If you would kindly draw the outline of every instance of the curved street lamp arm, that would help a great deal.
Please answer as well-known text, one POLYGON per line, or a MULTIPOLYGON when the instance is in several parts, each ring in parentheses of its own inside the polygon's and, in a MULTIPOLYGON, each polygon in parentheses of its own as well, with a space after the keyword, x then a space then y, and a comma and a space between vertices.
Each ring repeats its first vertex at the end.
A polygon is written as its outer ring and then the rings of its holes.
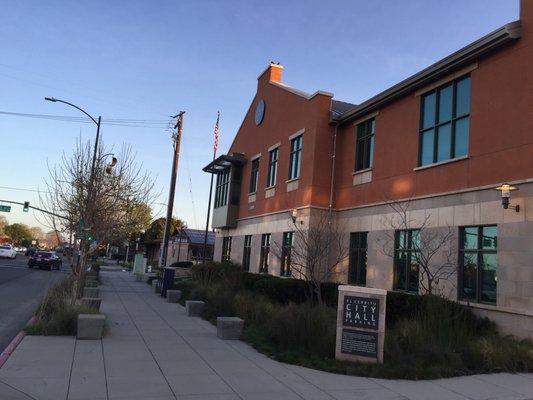
POLYGON ((69 102, 51 97, 45 97, 45 101, 46 100, 54 102, 58 102, 66 104, 77 109, 86 115, 98 126, 99 126, 99 124, 96 119, 91 116, 91 115, 81 108, 69 102))

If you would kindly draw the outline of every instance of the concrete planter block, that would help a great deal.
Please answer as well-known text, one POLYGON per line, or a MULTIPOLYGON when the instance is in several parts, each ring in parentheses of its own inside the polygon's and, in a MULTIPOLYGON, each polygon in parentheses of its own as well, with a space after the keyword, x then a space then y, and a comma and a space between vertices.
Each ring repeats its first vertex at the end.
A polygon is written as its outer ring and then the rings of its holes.
POLYGON ((201 301, 186 301, 186 314, 189 316, 201 316, 205 306, 205 302, 201 301))
POLYGON ((83 293, 83 297, 86 298, 98 298, 99 296, 99 289, 96 287, 84 287, 83 293))
POLYGON ((97 340, 102 339, 105 322, 105 315, 101 314, 79 314, 77 322, 77 339, 84 340, 97 340))
POLYGON ((172 303, 176 303, 180 300, 181 296, 181 291, 179 290, 167 290, 167 302, 172 303))
POLYGON ((161 294, 162 289, 161 286, 157 280, 155 285, 153 285, 154 289, 154 292, 157 294, 161 294))
POLYGON ((217 336, 222 339, 227 340, 236 340, 240 339, 244 325, 244 321, 240 318, 236 317, 217 317, 217 336))
POLYGON ((85 298, 85 297, 81 299, 81 305, 88 307, 93 308, 99 311, 102 299, 100 298, 85 298))
POLYGON ((157 279, 153 279, 151 282, 151 285, 154 289, 158 283, 158 280, 157 279))

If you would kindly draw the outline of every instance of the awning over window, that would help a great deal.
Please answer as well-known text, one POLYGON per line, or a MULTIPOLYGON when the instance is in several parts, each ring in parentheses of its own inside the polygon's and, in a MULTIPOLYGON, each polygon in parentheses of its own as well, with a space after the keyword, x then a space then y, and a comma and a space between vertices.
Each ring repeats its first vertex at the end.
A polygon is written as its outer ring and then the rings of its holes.
POLYGON ((231 155, 222 155, 218 157, 202 169, 203 171, 208 173, 215 174, 219 174, 224 170, 231 165, 241 166, 245 164, 246 160, 243 154, 235 153, 231 155))

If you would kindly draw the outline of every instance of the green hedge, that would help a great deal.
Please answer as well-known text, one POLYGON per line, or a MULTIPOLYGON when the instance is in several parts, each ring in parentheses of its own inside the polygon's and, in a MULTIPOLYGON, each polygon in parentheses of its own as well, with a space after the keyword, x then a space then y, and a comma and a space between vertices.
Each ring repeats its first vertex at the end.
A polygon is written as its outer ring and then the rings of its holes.
MULTIPOLYGON (((213 284, 222 283, 231 290, 235 291, 246 290, 265 297, 271 301, 284 305, 291 303, 301 304, 308 301, 308 285, 306 281, 297 279, 285 278, 270 275, 245 272, 240 265, 231 263, 221 263, 212 261, 203 264, 199 264, 192 267, 192 280, 204 287, 213 284)), ((387 304, 386 323, 388 328, 395 326, 398 321, 405 319, 413 319, 428 308, 427 302, 428 296, 414 295, 402 292, 389 291, 387 295, 387 304)), ((469 310, 455 302, 448 301, 446 307, 456 315, 460 313, 468 318, 471 326, 481 326, 481 329, 489 329, 488 320, 475 317, 469 310)), ((329 282, 322 284, 322 297, 326 305, 337 308, 339 283, 329 282)), ((198 298, 207 295, 197 288, 193 295, 198 298)))

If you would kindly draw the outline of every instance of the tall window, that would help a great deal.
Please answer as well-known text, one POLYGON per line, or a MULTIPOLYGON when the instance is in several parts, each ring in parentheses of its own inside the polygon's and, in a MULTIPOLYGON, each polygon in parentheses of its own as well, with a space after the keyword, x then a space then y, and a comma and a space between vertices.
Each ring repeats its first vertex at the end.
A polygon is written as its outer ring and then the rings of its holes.
POLYGON ((469 129, 470 99, 470 77, 467 75, 432 91, 424 95, 421 100, 420 140, 419 145, 419 165, 422 166, 463 156, 468 155, 469 129))
POLYGON ((355 171, 367 169, 372 167, 373 163, 374 140, 375 130, 375 118, 372 118, 357 125, 356 161, 355 171))
POLYGON ((497 275, 497 226, 471 226, 461 228, 460 241, 460 274, 459 279, 460 285, 459 297, 464 300, 469 300, 475 302, 494 304, 496 303, 497 275))
POLYGON ((268 233, 267 234, 263 234, 261 240, 260 262, 259 271, 261 273, 268 273, 268 269, 269 257, 270 247, 271 235, 272 234, 268 233))
POLYGON ((401 290, 409 292, 418 293, 419 277, 419 267, 418 263, 420 246, 420 230, 400 230, 396 231, 395 240, 394 265, 395 272, 394 281, 394 289, 401 290))
POLYGON ((221 261, 224 262, 229 262, 231 259, 231 253, 232 237, 230 236, 226 236, 228 237, 223 237, 222 250, 222 254, 221 261))
POLYGON ((249 271, 250 264, 251 246, 252 239, 252 235, 246 235, 244 238, 243 260, 242 262, 243 268, 245 271, 249 271))
POLYGON ((282 251, 281 268, 280 272, 280 276, 291 276, 291 256, 294 236, 294 232, 284 232, 283 234, 282 251))
POLYGON ((267 188, 270 187, 274 186, 276 184, 277 172, 278 158, 279 152, 279 148, 275 148, 269 152, 269 162, 268 169, 267 184, 267 188))
POLYGON ((349 272, 348 270, 348 283, 362 286, 366 285, 367 254, 367 232, 354 232, 350 234, 349 272))
POLYGON ((260 158, 258 157, 253 160, 252 159, 250 180, 249 193, 255 193, 257 190, 258 182, 259 170, 259 166, 260 158))
POLYGON ((300 174, 301 158, 301 153, 303 136, 301 135, 292 139, 290 142, 290 152, 289 169, 289 173, 288 180, 299 178, 300 174))
POLYGON ((226 168, 223 172, 217 175, 214 206, 215 208, 227 205, 228 199, 229 184, 230 178, 230 174, 231 168, 226 168))

